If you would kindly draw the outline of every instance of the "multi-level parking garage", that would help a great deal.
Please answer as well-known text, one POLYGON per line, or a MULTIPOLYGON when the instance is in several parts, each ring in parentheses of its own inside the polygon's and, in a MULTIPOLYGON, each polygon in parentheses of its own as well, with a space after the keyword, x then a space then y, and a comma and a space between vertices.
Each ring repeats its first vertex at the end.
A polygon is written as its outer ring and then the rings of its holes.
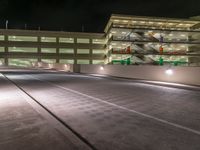
POLYGON ((177 19, 163 18, 143 17, 120 15, 112 15, 105 29, 105 33, 88 33, 66 32, 33 31, 23 30, 0 30, 0 64, 19 66, 31 66, 36 62, 42 62, 50 64, 58 63, 65 64, 145 64, 161 65, 168 64, 172 65, 199 66, 200 64, 200 21, 192 19, 177 19))
POLYGON ((105 31, 108 33, 109 40, 108 42, 110 53, 110 61, 114 64, 139 64, 143 63, 154 64, 158 64, 163 65, 163 64, 186 65, 199 65, 200 57, 200 26, 199 21, 178 19, 162 18, 143 17, 131 16, 116 15, 112 15, 107 26, 105 31))
POLYGON ((5 64, 11 66, 31 66, 36 62, 42 62, 51 64, 55 63, 68 64, 104 64, 106 51, 104 34, 92 33, 79 33, 61 32, 39 31, 15 30, 0 30, 0 56, 1 64, 5 64))

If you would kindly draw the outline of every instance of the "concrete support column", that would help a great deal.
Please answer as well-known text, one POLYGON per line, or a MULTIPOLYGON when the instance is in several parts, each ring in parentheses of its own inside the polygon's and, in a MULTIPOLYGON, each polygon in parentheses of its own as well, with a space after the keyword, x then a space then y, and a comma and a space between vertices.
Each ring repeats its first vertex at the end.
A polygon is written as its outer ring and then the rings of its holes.
POLYGON ((92 48, 91 50, 92 44, 92 39, 90 37, 90 48, 89 59, 89 63, 92 64, 92 48))
MULTIPOLYGON (((7 67, 9 65, 8 58, 8 44, 5 46, 5 54, 6 54, 4 58, 4 62, 7 67)), ((7 43, 8 43, 8 35, 4 35, 6 36, 4 38, 6 39, 4 39, 6 44, 7 43)))
POLYGON ((38 48, 38 53, 39 57, 38 58, 38 62, 41 62, 41 44, 40 46, 41 41, 41 37, 39 35, 38 40, 39 45, 38 48))
MULTIPOLYGON (((74 64, 77 64, 77 46, 74 48, 74 64)), ((77 45, 77 39, 78 38, 74 38, 74 44, 77 45)))
POLYGON ((56 63, 59 63, 59 46, 58 48, 59 42, 59 37, 56 37, 56 45, 57 43, 56 52, 56 63))

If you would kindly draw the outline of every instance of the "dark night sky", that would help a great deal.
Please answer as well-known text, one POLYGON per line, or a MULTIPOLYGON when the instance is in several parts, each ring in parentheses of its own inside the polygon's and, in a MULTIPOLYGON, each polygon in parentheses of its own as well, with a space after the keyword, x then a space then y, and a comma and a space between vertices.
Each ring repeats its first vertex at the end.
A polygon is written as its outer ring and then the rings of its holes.
POLYGON ((195 16, 200 15, 200 0, 140 0, 0 0, 0 28, 5 28, 5 20, 9 20, 9 28, 24 28, 26 23, 28 29, 37 29, 39 25, 42 30, 46 30, 81 31, 81 26, 84 25, 85 31, 90 32, 102 32, 109 18, 112 13, 124 14, 137 15, 170 17, 181 18, 187 18, 191 16, 195 16))

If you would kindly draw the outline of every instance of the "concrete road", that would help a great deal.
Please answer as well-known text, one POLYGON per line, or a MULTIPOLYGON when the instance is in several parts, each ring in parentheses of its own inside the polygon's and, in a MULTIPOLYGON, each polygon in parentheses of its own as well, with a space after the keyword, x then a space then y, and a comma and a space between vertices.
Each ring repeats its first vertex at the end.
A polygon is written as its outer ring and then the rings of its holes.
MULTIPOLYGON (((50 111, 62 120, 85 140, 94 147, 91 149, 104 150, 200 150, 200 91, 183 89, 134 82, 134 81, 89 76, 77 74, 68 74, 64 73, 31 71, 27 72, 4 72, 4 75, 11 80, 50 111)), ((42 142, 38 139, 35 143, 40 147, 46 137, 44 137, 42 142)), ((69 142, 72 135, 70 135, 64 144, 68 145, 74 142, 69 142)), ((46 126, 54 126, 46 120, 46 126)), ((59 130, 58 134, 64 134, 65 131, 59 130)), ((38 112, 38 108, 33 106, 34 110, 38 112)), ((0 135, 3 139, 6 134, 0 135)), ((62 142, 63 138, 56 141, 62 142)), ((4 122, 4 120, 0 120, 0 124, 4 122)), ((40 117, 44 114, 39 112, 40 117)), ((0 148, 2 141, 0 137, 0 148)), ((77 144, 82 143, 77 140, 77 144)), ((60 145, 58 142, 54 145, 60 145)), ((59 135, 52 134, 58 137, 59 135)), ((33 145, 30 142, 30 147, 33 145)), ((14 143, 15 145, 15 139, 13 139, 14 143)))

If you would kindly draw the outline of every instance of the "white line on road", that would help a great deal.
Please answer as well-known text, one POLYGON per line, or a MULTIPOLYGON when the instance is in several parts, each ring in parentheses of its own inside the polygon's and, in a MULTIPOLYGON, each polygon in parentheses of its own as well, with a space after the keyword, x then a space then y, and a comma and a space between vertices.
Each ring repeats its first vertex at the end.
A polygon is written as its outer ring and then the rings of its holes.
POLYGON ((200 131, 189 128, 178 124, 174 123, 161 119, 158 118, 150 115, 139 112, 132 109, 129 109, 125 107, 121 106, 118 105, 104 100, 99 98, 94 97, 80 92, 67 88, 53 83, 46 80, 42 80, 38 78, 34 77, 30 75, 27 76, 31 76, 31 77, 36 79, 37 80, 41 80, 39 81, 45 82, 52 85, 57 87, 71 92, 74 93, 87 97, 100 102, 116 107, 121 109, 124 110, 140 115, 144 117, 152 119, 165 124, 176 127, 177 128, 179 128, 195 134, 200 135, 200 131))

